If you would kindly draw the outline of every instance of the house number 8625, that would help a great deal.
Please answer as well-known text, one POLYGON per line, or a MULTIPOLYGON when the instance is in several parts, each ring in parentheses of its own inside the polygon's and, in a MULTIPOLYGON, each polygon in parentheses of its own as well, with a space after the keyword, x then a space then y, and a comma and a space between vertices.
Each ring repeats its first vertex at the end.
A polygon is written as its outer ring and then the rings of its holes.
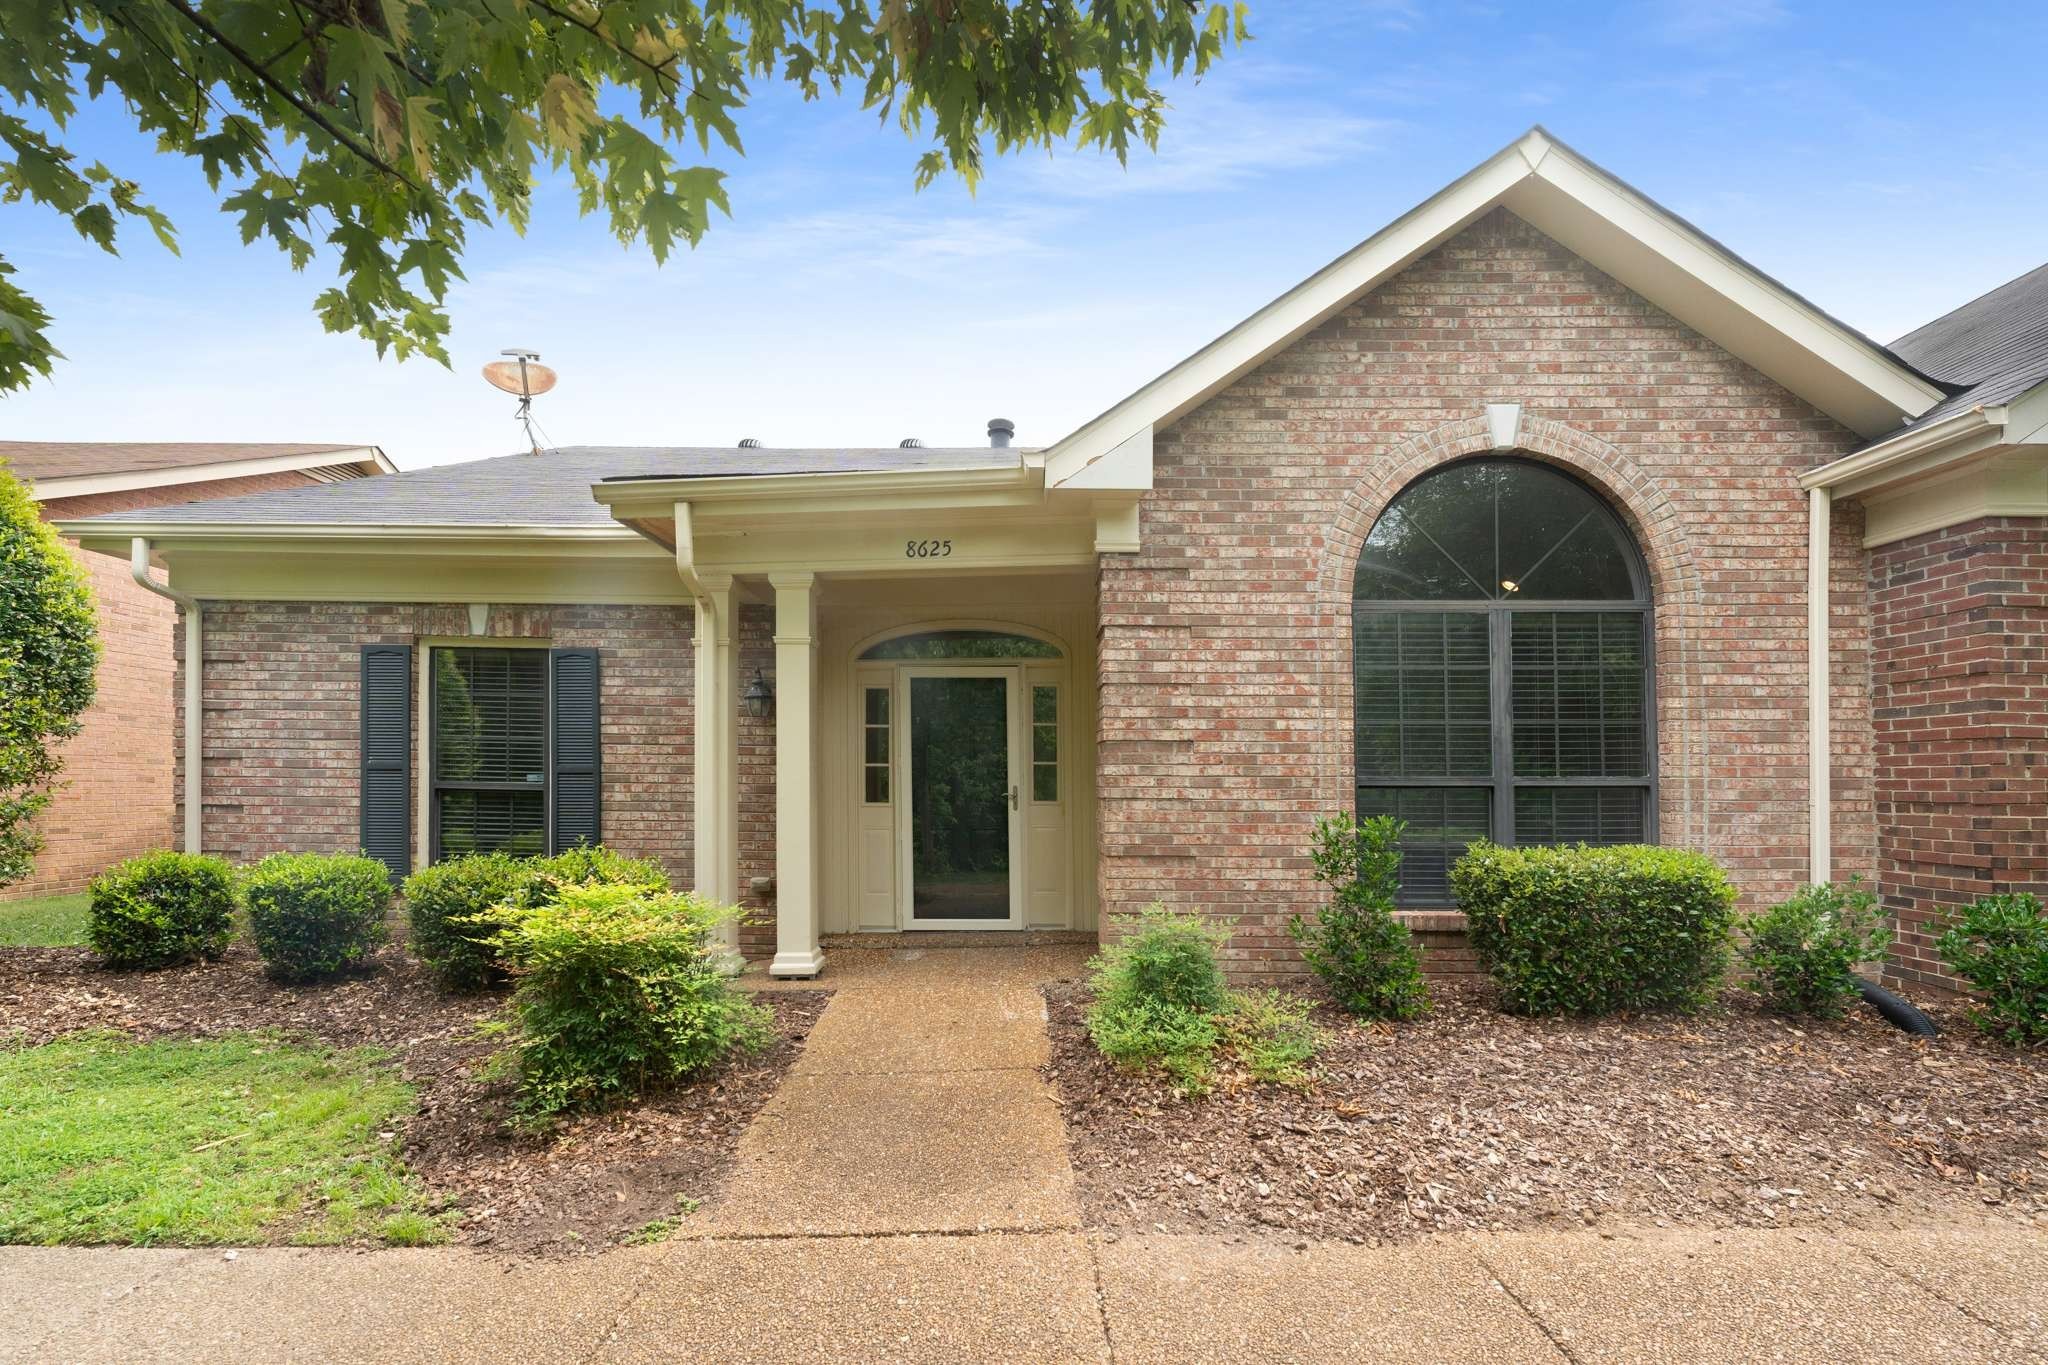
POLYGON ((953 541, 949 539, 906 540, 905 557, 911 559, 949 557, 953 551, 953 541))

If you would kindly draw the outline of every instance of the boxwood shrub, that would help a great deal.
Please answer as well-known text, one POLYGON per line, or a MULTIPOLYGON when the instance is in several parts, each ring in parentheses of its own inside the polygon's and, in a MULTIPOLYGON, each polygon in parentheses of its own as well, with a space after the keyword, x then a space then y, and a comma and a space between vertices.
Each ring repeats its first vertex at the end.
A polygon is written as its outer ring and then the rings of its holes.
POLYGON ((120 968, 155 968, 220 955, 231 938, 238 900, 232 867, 220 857, 157 850, 132 858, 104 871, 90 883, 87 943, 107 965, 120 968))
POLYGON ((1826 883, 1801 887, 1791 898, 1748 920, 1741 956, 1750 973, 1745 985, 1770 1008, 1782 1013, 1825 1018, 1838 1018, 1859 995, 1859 965, 1882 960, 1893 936, 1877 907, 1877 898, 1853 877, 1844 885, 1826 883))
POLYGON ((602 845, 580 845, 549 857, 532 859, 525 862, 526 875, 517 894, 518 903, 531 909, 555 901, 563 888, 573 886, 621 885, 669 891, 670 882, 659 861, 631 858, 602 845))
POLYGON ((531 874, 530 864, 501 852, 458 856, 416 871, 404 881, 402 892, 408 924, 408 947, 446 987, 462 990, 478 989, 504 977, 489 941, 499 926, 487 916, 493 908, 517 900, 531 874))
POLYGON ((361 965, 388 937, 386 919, 392 895, 388 872, 382 862, 358 855, 283 853, 268 856, 243 873, 243 892, 249 911, 251 935, 272 976, 284 981, 306 981, 330 977, 361 965))
POLYGON ((714 928, 739 912, 695 897, 627 884, 565 885, 547 905, 503 907, 493 949, 515 974, 516 1053, 522 1111, 536 1120, 605 1106, 698 1074, 735 1050, 757 1048, 771 1037, 772 1015, 722 975, 710 954, 714 928))
POLYGON ((1938 951, 1948 968, 1972 986, 1983 1002, 1973 1009, 1973 1020, 1983 1033, 2017 1045, 2048 1043, 2048 918, 2039 899, 2025 892, 1988 896, 1956 912, 1936 943, 1938 951))
POLYGON ((1593 1015, 1639 1009, 1696 1010, 1715 996, 1730 962, 1737 893, 1722 869, 1705 855, 1685 850, 1647 846, 1540 846, 1508 848, 1481 841, 1453 866, 1451 889, 1468 918, 1468 937, 1475 954, 1500 988, 1503 1007, 1513 1013, 1593 1015))

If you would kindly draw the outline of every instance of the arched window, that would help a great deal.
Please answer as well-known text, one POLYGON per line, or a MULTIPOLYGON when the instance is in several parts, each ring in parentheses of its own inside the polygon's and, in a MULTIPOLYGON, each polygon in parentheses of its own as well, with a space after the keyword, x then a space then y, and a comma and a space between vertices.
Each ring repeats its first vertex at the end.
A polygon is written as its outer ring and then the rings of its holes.
POLYGON ((1651 704, 1650 594, 1647 573, 1627 529, 1596 494, 1564 473, 1526 459, 1481 458, 1448 465, 1411 484, 1382 512, 1362 550, 1353 588, 1356 799, 1359 816, 1392 815, 1406 823, 1401 898, 1406 905, 1449 904, 1446 871, 1469 843, 1483 836, 1502 843, 1628 843, 1654 839, 1655 740, 1651 704))
POLYGON ((1034 659, 1057 659, 1062 656, 1059 648, 1047 641, 1015 633, 981 629, 942 629, 893 637, 866 649, 859 657, 865 661, 1034 659))

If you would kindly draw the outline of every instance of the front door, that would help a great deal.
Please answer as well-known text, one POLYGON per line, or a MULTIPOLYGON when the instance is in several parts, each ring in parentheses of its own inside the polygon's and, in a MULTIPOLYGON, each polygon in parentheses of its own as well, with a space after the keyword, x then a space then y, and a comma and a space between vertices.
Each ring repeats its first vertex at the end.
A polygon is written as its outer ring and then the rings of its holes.
POLYGON ((1023 906, 1019 773, 1021 669, 1000 666, 906 667, 903 678, 902 771, 907 774, 907 809, 899 825, 899 887, 905 888, 900 920, 905 929, 987 929, 1021 927, 1023 906))

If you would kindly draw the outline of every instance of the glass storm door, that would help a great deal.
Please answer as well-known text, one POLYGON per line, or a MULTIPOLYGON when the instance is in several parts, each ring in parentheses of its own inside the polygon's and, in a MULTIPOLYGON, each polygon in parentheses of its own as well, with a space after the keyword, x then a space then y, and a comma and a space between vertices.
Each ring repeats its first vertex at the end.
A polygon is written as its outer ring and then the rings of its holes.
POLYGON ((908 809, 900 825, 909 902, 903 922, 905 928, 1006 928, 1021 923, 1016 850, 1019 813, 1016 762, 1018 671, 1008 667, 906 670, 908 809))

